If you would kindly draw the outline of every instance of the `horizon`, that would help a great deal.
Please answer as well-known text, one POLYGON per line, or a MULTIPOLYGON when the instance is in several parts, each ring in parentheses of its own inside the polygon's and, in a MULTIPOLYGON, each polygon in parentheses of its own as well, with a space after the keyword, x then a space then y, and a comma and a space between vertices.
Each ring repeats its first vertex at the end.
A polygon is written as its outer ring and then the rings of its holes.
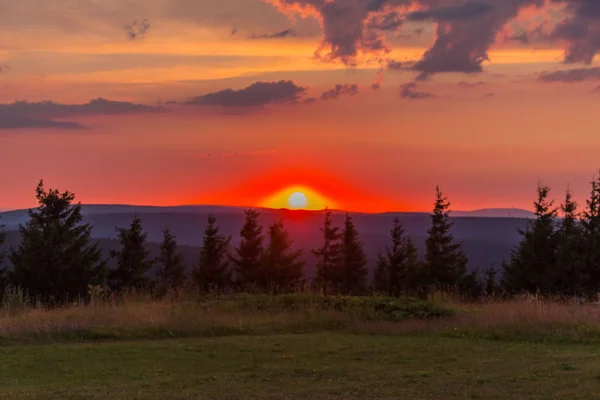
MULTIPOLYGON (((84 207, 105 207, 154 208, 158 209, 165 208, 192 208, 194 207, 205 208, 246 209, 251 209, 273 211, 280 211, 302 213, 320 213, 328 211, 335 213, 367 214, 370 215, 393 214, 409 214, 413 213, 418 214, 430 214, 432 210, 410 210, 406 211, 392 210, 372 212, 364 211, 353 211, 341 209, 328 208, 318 209, 304 209, 280 207, 281 208, 244 205, 229 205, 207 204, 185 204, 163 205, 139 204, 134 204, 116 203, 112 204, 96 203, 79 203, 84 207)), ((454 213, 465 213, 488 212, 498 211, 509 212, 511 211, 533 213, 533 211, 525 209, 512 207, 508 208, 502 207, 492 207, 490 208, 483 208, 468 210, 450 210, 450 216, 454 213)), ((24 211, 37 208, 35 205, 30 207, 11 208, 0 207, 0 213, 24 211)))

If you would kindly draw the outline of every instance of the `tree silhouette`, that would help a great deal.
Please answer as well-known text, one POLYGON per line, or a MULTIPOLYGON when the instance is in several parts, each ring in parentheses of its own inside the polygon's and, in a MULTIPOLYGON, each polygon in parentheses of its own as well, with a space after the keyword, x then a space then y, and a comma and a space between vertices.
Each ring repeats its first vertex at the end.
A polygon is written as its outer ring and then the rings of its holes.
POLYGON ((221 234, 215 216, 211 214, 208 218, 208 224, 204 232, 203 245, 201 251, 199 260, 193 271, 193 276, 196 286, 204 292, 211 292, 213 291, 222 292, 228 289, 232 283, 232 272, 229 263, 228 254, 228 250, 231 238, 221 234))
POLYGON ((579 221, 579 217, 577 209, 577 205, 572 199, 572 194, 569 189, 566 191, 564 203, 560 206, 563 216, 555 236, 555 265, 548 272, 552 275, 548 278, 553 281, 549 290, 554 294, 567 295, 569 296, 580 295, 584 289, 585 282, 582 277, 582 271, 584 267, 584 242, 582 226, 579 221))
POLYGON ((19 228, 21 242, 18 248, 11 250, 9 258, 14 267, 12 276, 14 285, 22 287, 32 296, 48 304, 59 304, 87 296, 88 285, 101 283, 104 277, 105 265, 96 244, 91 245, 90 240, 92 227, 88 224, 82 224, 81 204, 73 204, 75 195, 67 191, 61 193, 54 189, 45 190, 43 180, 37 185, 36 194, 38 208, 29 211, 29 221, 19 228))
POLYGON ((325 212, 325 220, 323 228, 321 228, 323 235, 323 244, 321 248, 312 251, 313 255, 317 258, 317 268, 315 281, 315 285, 322 290, 323 294, 327 296, 329 289, 338 292, 340 284, 340 275, 342 250, 340 241, 342 237, 339 227, 333 227, 331 216, 331 211, 325 212))
POLYGON ((301 259, 303 251, 300 249, 295 251, 291 249, 293 242, 290 238, 289 234, 282 221, 280 221, 270 226, 268 231, 269 243, 264 255, 263 265, 269 287, 274 293, 287 292, 291 292, 299 288, 302 281, 305 262, 301 259))
POLYGON ((250 209, 246 211, 246 219, 240 233, 241 239, 240 246, 236 249, 237 257, 230 257, 235 269, 236 277, 236 285, 240 290, 261 289, 265 289, 266 285, 266 279, 262 264, 262 260, 264 248, 263 243, 264 241, 263 228, 258 221, 260 214, 254 210, 250 209))
POLYGON ((117 268, 109 272, 109 285, 112 290, 119 291, 135 289, 137 290, 147 288, 152 282, 144 275, 154 266, 154 261, 148 259, 149 253, 146 247, 147 234, 143 232, 143 228, 141 224, 141 219, 135 215, 129 228, 121 228, 117 229, 118 237, 121 247, 119 251, 111 251, 111 257, 117 261, 117 268))
POLYGON ((484 271, 485 282, 484 287, 485 292, 487 296, 496 296, 499 292, 499 287, 497 277, 499 271, 495 267, 491 267, 484 271))
MULTIPOLYGON (((9 285, 9 280, 8 267, 3 267, 4 260, 5 256, 5 251, 0 251, 0 297, 2 296, 6 289, 9 285)), ((4 230, 3 232, 4 226, 0 224, 0 249, 1 249, 4 244, 6 237, 4 230)))
POLYGON ((436 187, 436 199, 432 216, 432 225, 428 232, 428 237, 426 241, 426 247, 425 262, 433 284, 442 292, 450 292, 452 289, 457 288, 466 271, 467 258, 462 251, 460 243, 455 243, 451 232, 452 224, 449 220, 449 210, 450 204, 444 196, 438 187, 436 187))
POLYGON ((595 297, 600 289, 600 191, 600 177, 596 180, 592 181, 590 196, 586 203, 586 208, 583 213, 581 224, 583 232, 582 236, 584 256, 582 261, 581 276, 583 290, 588 297, 595 297))
POLYGON ((522 240, 516 249, 512 251, 510 261, 503 264, 503 284, 508 293, 520 293, 525 292, 547 294, 553 293, 556 276, 553 270, 556 264, 556 249, 555 222, 558 210, 553 206, 554 202, 548 199, 550 188, 539 182, 537 190, 538 197, 534 204, 536 219, 529 222, 526 230, 519 230, 522 240))
POLYGON ((376 266, 373 275, 372 288, 372 292, 379 294, 386 293, 384 294, 389 294, 390 288, 390 274, 388 261, 385 255, 380 251, 377 256, 376 266))
POLYGON ((342 234, 341 249, 341 275, 339 280, 341 285, 341 289, 342 293, 352 295, 360 295, 366 293, 367 287, 367 259, 363 244, 359 238, 359 234, 350 215, 346 213, 346 217, 342 234))
POLYGON ((160 246, 160 253, 156 260, 159 265, 159 269, 157 271, 157 277, 163 291, 171 289, 179 288, 183 285, 185 278, 185 266, 182 253, 178 251, 177 241, 168 228, 163 231, 163 240, 160 246))

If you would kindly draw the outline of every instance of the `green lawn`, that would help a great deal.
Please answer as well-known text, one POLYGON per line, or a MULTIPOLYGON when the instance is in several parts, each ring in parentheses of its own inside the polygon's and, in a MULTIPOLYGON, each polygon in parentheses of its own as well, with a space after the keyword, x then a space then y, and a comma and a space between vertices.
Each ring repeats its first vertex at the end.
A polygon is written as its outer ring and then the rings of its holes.
POLYGON ((416 337, 399 336, 393 337, 324 333, 320 334, 269 336, 251 336, 136 342, 46 345, 40 346, 12 346, 0 348, 0 398, 5 399, 339 399, 399 398, 404 399, 591 399, 600 397, 600 348, 588 345, 551 345, 420 336, 416 337))

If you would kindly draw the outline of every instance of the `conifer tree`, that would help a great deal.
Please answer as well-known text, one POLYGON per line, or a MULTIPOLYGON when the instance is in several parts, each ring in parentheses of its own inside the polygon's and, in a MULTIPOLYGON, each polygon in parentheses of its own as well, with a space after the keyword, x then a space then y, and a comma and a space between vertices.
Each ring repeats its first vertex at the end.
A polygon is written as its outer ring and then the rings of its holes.
POLYGON ((428 237, 426 241, 426 249, 425 260, 429 275, 433 284, 441 291, 446 293, 457 287, 464 276, 466 272, 467 258, 463 252, 460 243, 455 243, 451 232, 452 224, 449 220, 449 210, 450 204, 437 186, 436 188, 436 201, 434 207, 433 214, 431 215, 432 225, 428 232, 428 237))
POLYGON ((556 233, 556 248, 555 265, 551 270, 549 279, 553 281, 549 291, 553 293, 568 296, 580 295, 584 289, 581 274, 584 264, 584 252, 583 231, 579 219, 577 208, 577 204, 573 201, 571 191, 568 189, 565 196, 565 200, 561 207, 563 217, 556 233))
POLYGON ((389 265, 386 256, 382 252, 378 252, 377 260, 373 276, 372 287, 372 292, 379 294, 388 294, 390 290, 390 276, 389 265))
POLYGON ((234 265, 236 276, 236 284, 240 290, 259 289, 265 289, 266 285, 266 278, 262 264, 264 248, 263 242, 264 242, 263 228, 258 221, 260 214, 254 210, 250 209, 246 211, 246 217, 244 225, 240 231, 241 241, 239 246, 236 250, 237 256, 230 258, 234 265))
POLYGON ((596 297, 600 287, 600 177, 591 183, 591 190, 590 197, 587 201, 587 206, 583 213, 581 224, 583 232, 582 236, 584 257, 583 257, 580 277, 583 290, 588 298, 596 297))
POLYGON ((342 234, 341 251, 341 266, 340 275, 341 292, 350 295, 360 295, 366 293, 367 289, 367 259, 363 243, 359 240, 359 235, 351 216, 347 213, 342 234))
POLYGON ((340 283, 341 255, 341 244, 342 234, 339 227, 334 227, 331 216, 331 211, 325 212, 325 219, 324 226, 321 230, 323 234, 323 245, 318 249, 312 250, 313 254, 317 259, 317 269, 315 281, 315 285, 322 290, 325 296, 332 290, 335 292, 339 291, 340 283))
POLYGON ((88 285, 101 283, 104 276, 104 264, 97 244, 90 244, 92 227, 88 224, 82 224, 81 204, 74 204, 75 195, 67 191, 61 193, 54 189, 45 190, 43 181, 40 181, 36 190, 38 209, 29 210, 29 221, 19 228, 21 243, 17 249, 12 249, 9 258, 13 266, 13 283, 27 291, 30 296, 46 303, 57 304, 87 296, 88 285))
POLYGON ((157 277, 162 288, 164 290, 181 288, 185 279, 185 269, 186 269, 182 253, 178 251, 176 239, 172 234, 168 228, 163 231, 163 240, 160 246, 160 253, 156 260, 159 265, 157 272, 157 277))
POLYGON ((519 230, 522 240, 516 249, 512 251, 510 261, 503 264, 503 285, 506 291, 513 294, 526 292, 530 293, 551 294, 554 290, 555 277, 553 270, 556 264, 556 241, 555 228, 557 209, 553 206, 554 202, 548 199, 550 188, 540 183, 537 189, 538 197, 534 204, 536 219, 529 222, 525 230, 519 230))
POLYGON ((3 266, 5 255, 5 251, 1 250, 6 238, 6 234, 3 230, 4 226, 0 224, 0 297, 3 295, 6 289, 9 285, 8 267, 3 266))
POLYGON ((141 223, 141 219, 135 215, 129 228, 121 228, 117 229, 118 237, 121 247, 119 251, 111 251, 110 256, 116 260, 117 267, 109 272, 109 285, 111 289, 117 291, 148 288, 152 282, 145 275, 154 266, 154 261, 148 259, 149 253, 146 247, 147 234, 143 232, 143 228, 141 223))
POLYGON ((491 267, 484 271, 485 285, 484 289, 487 296, 496 296, 499 292, 499 288, 497 280, 498 271, 495 267, 491 267))
POLYGON ((232 284, 232 272, 229 264, 228 251, 231 238, 220 233, 220 229, 217 224, 216 217, 211 214, 208 218, 208 224, 204 232, 203 245, 201 251, 199 260, 193 271, 193 276, 196 286, 204 292, 225 292, 232 284))
POLYGON ((291 249, 293 242, 290 238, 289 234, 282 221, 280 221, 270 226, 268 231, 269 243, 264 254, 263 264, 268 288, 275 293, 286 292, 291 292, 299 288, 302 281, 305 262, 301 259, 303 251, 300 249, 295 251, 291 249))

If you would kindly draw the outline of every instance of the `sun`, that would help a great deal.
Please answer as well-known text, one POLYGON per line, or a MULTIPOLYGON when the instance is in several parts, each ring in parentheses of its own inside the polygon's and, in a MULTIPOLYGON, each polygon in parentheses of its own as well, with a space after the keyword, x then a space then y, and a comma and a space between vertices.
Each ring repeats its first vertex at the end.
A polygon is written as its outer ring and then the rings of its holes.
POLYGON ((309 210, 322 210, 328 208, 336 208, 337 206, 335 202, 315 190, 305 186, 295 185, 281 190, 265 198, 260 204, 261 207, 278 209, 309 210))
POLYGON ((288 202, 292 209, 303 209, 306 207, 308 203, 308 199, 304 193, 300 192, 293 192, 288 199, 288 202))

